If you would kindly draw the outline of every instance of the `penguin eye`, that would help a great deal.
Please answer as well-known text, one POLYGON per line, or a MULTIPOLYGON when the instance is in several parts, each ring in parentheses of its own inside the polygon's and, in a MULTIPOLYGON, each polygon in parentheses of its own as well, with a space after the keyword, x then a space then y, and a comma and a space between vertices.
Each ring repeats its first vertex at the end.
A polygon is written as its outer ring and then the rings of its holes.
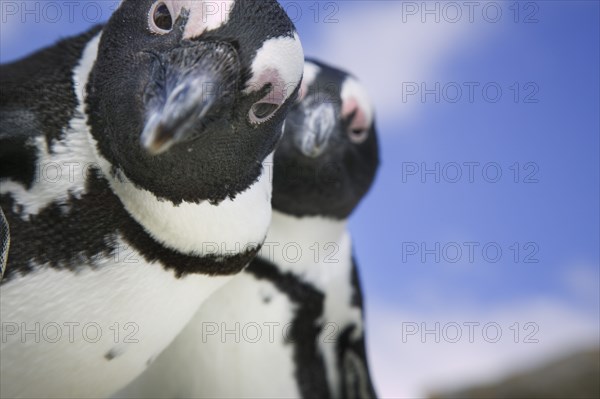
POLYGON ((173 21, 170 10, 167 5, 163 2, 156 2, 152 7, 150 12, 149 25, 150 29, 155 33, 161 34, 165 34, 171 31, 173 27, 173 21))
POLYGON ((360 144, 366 141, 369 135, 370 127, 371 123, 368 118, 365 112, 354 98, 350 98, 349 100, 343 102, 342 110, 342 114, 348 122, 347 134, 351 142, 355 144, 360 144))
POLYGON ((369 130, 365 128, 353 128, 351 127, 348 132, 348 135, 350 139, 350 141, 356 144, 360 144, 364 142, 368 138, 369 134, 369 130))
POLYGON ((274 112, 279 108, 279 104, 262 101, 254 104, 250 111, 250 120, 254 123, 261 123, 265 121, 272 116, 274 112))

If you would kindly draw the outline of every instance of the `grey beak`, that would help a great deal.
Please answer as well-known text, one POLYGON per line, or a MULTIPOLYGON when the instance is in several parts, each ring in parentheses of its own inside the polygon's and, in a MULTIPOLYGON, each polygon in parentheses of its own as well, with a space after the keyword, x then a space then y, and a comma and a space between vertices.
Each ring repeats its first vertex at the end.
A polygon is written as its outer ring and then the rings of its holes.
POLYGON ((155 60, 155 73, 147 88, 147 109, 146 122, 140 137, 141 146, 151 155, 157 155, 165 152, 175 144, 193 139, 202 132, 203 122, 213 109, 232 101, 240 71, 237 53, 230 44, 217 42, 201 42, 195 45, 179 47, 159 56, 155 60))
POLYGON ((197 78, 187 80, 176 87, 169 96, 162 110, 153 113, 148 120, 141 136, 141 145, 152 155, 157 155, 166 151, 174 144, 186 139, 186 133, 192 129, 195 123, 204 118, 216 101, 216 93, 207 89, 206 81, 197 78))
POLYGON ((325 151, 336 126, 337 114, 336 109, 333 104, 326 102, 307 107, 305 111, 303 128, 299 130, 295 139, 296 147, 305 155, 309 157, 315 158, 319 156, 325 151))

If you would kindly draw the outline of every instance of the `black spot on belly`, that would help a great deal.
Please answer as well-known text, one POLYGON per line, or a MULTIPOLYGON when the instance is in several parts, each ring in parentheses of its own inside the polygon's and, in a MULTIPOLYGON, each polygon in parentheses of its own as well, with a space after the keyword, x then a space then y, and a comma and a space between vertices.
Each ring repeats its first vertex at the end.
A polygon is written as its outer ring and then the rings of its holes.
POLYGON ((106 360, 110 361, 120 356, 125 353, 125 352, 124 348, 120 347, 114 347, 105 354, 104 357, 106 360))

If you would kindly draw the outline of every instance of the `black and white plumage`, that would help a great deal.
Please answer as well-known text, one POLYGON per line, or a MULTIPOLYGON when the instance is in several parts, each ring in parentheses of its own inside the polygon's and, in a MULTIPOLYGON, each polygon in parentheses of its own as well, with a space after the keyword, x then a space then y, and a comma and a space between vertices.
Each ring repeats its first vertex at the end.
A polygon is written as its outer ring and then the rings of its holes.
POLYGON ((4 274, 10 245, 10 232, 8 223, 5 217, 4 213, 0 207, 0 282, 4 274))
POLYGON ((238 0, 219 3, 226 8, 216 15, 205 15, 206 1, 146 0, 123 0, 106 25, 61 42, 14 63, 0 66, 0 204, 10 225, 11 245, 0 295, 3 334, 0 356, 0 397, 107 397, 133 379, 167 346, 211 293, 228 281, 254 257, 266 235, 271 215, 271 181, 263 165, 271 162, 272 152, 282 133, 284 118, 295 100, 303 70, 303 52, 292 23, 276 0, 238 0))
POLYGON ((365 349, 362 295, 346 220, 372 185, 379 164, 378 147, 373 109, 362 86, 349 74, 315 61, 306 61, 301 101, 294 106, 287 119, 284 136, 275 154, 273 205, 275 210, 268 237, 260 254, 243 273, 237 276, 205 302, 190 324, 141 376, 118 396, 125 397, 205 397, 370 398, 376 396, 371 379, 365 349))

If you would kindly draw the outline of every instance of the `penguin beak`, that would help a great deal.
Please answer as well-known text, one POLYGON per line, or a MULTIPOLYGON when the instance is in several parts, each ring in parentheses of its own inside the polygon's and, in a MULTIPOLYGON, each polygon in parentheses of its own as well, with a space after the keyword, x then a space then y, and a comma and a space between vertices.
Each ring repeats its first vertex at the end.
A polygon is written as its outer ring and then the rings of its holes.
POLYGON ((214 104, 215 100, 215 94, 205 92, 203 83, 191 80, 178 85, 169 96, 162 110, 151 115, 143 131, 141 138, 142 146, 152 155, 157 155, 166 151, 174 144, 185 140, 187 135, 198 121, 202 120, 214 104))
POLYGON ((301 128, 296 130, 296 134, 294 138, 294 142, 297 148, 307 157, 315 158, 321 155, 325 151, 336 128, 337 112, 333 104, 329 102, 322 102, 306 106, 302 126, 301 128))
POLYGON ((177 143, 194 139, 200 134, 207 116, 221 106, 230 96, 237 81, 237 69, 230 66, 237 66, 237 57, 234 52, 221 49, 214 51, 219 44, 204 43, 194 47, 174 50, 161 61, 161 67, 156 69, 163 73, 157 79, 158 84, 152 86, 151 92, 160 94, 152 96, 153 106, 148 114, 146 123, 140 138, 142 147, 151 155, 160 155, 177 143), (165 98, 164 102, 156 99, 165 98))

